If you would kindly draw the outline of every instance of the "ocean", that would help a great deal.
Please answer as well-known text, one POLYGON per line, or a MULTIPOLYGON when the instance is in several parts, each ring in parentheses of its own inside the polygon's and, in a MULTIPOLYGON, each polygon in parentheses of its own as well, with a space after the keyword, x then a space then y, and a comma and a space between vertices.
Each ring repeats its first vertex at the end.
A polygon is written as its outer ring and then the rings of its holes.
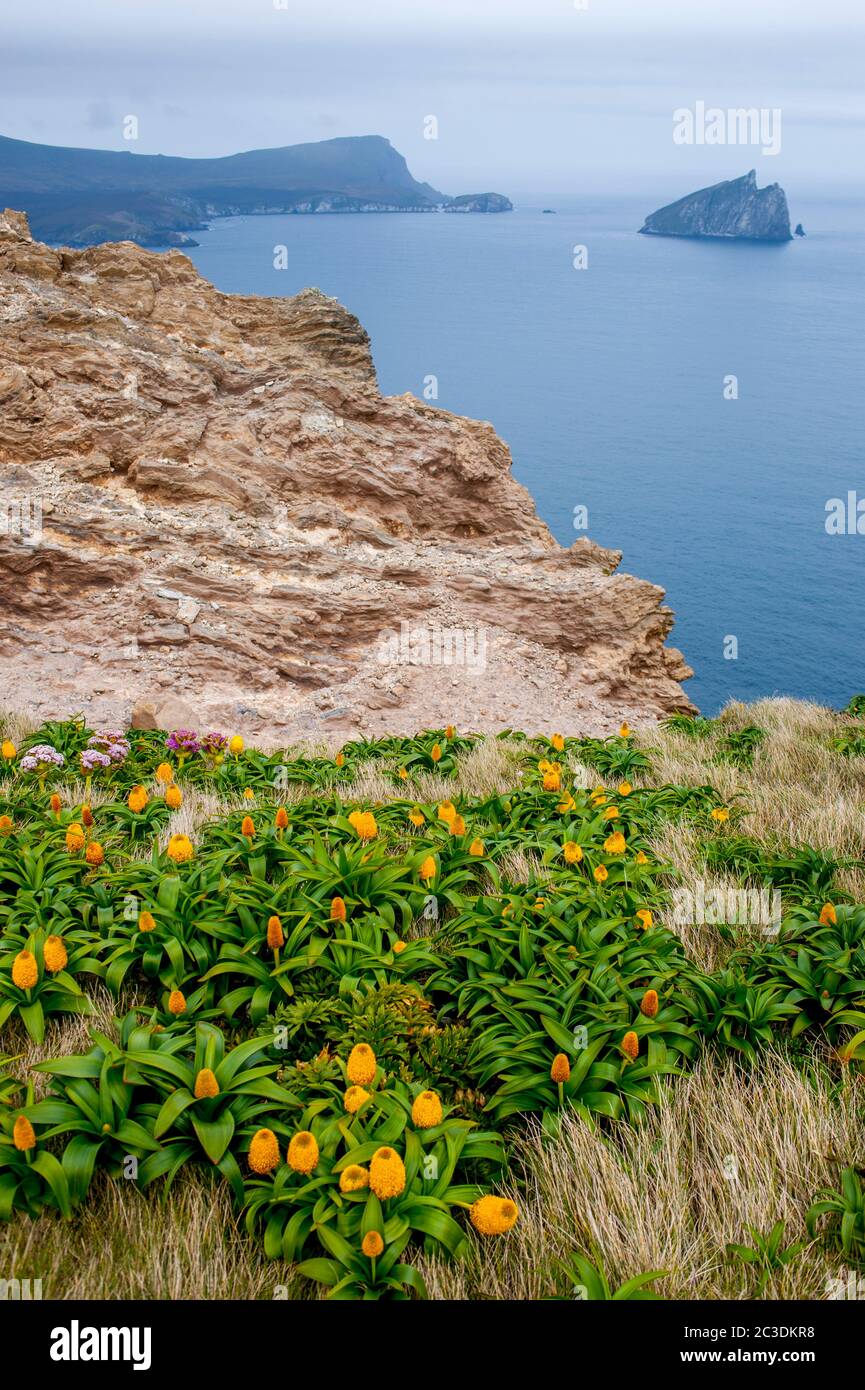
POLYGON ((681 648, 696 674, 685 689, 705 714, 715 714, 729 700, 784 694, 838 706, 865 687, 865 630, 856 615, 865 573, 865 344, 865 237, 861 205, 795 197, 790 210, 808 236, 783 246, 650 238, 635 234, 653 204, 642 199, 528 200, 502 215, 387 214, 249 217, 215 220, 190 255, 201 273, 224 292, 288 296, 309 285, 341 299, 370 333, 380 387, 385 394, 437 392, 436 405, 491 422, 512 450, 515 476, 531 491, 543 519, 564 546, 582 534, 623 553, 622 569, 662 586, 677 617, 670 641, 681 648), (826 532, 829 499, 841 499, 852 520, 841 535, 826 532), (274 269, 276 246, 287 247, 287 269, 274 269), (856 504, 862 498, 862 536, 856 532, 856 504))

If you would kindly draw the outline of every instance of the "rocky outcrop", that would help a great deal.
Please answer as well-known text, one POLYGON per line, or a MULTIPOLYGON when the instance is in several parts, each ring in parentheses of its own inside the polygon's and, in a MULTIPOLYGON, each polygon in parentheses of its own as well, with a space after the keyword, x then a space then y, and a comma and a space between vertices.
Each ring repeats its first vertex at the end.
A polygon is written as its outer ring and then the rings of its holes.
POLYGON ((785 192, 777 183, 758 190, 755 169, 744 176, 697 191, 651 214, 640 229, 641 234, 695 238, 720 238, 783 242, 791 240, 790 219, 785 192))
POLYGON ((0 470, 6 534, 0 534, 0 705, 52 716, 83 710, 92 721, 124 721, 137 708, 146 723, 169 699, 196 712, 196 722, 284 738, 443 725, 596 731, 689 706, 678 683, 690 674, 679 653, 663 644, 674 621, 657 586, 616 572, 619 556, 583 540, 562 550, 536 516, 529 494, 512 478, 509 451, 490 425, 435 410, 409 395, 383 399, 377 388, 366 332, 339 303, 312 289, 285 300, 219 294, 178 250, 156 255, 127 242, 85 250, 55 250, 31 240, 24 216, 0 214, 0 470))

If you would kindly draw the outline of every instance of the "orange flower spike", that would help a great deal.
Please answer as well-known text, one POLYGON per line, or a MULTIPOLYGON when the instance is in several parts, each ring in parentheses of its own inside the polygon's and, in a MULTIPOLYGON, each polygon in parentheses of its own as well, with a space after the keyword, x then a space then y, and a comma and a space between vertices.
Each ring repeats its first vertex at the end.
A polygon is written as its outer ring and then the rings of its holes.
POLYGON ((644 993, 640 1007, 642 1013, 647 1017, 652 1018, 657 1015, 659 1008, 659 998, 657 992, 653 989, 649 989, 644 993))
POLYGON ((626 1033, 623 1038, 621 1044, 622 1050, 627 1058, 631 1061, 635 1061, 639 1054, 639 1041, 636 1033, 632 1030, 626 1033))

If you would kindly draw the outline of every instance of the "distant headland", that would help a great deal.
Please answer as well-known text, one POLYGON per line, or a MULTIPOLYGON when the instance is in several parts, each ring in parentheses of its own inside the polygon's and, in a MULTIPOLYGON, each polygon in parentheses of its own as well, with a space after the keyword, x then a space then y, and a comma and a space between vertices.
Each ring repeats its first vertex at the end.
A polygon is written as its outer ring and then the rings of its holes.
POLYGON ((790 218, 785 191, 776 183, 758 190, 755 169, 746 175, 699 190, 651 214, 639 230, 641 234, 673 237, 743 239, 770 242, 785 242, 791 240, 790 218))
POLYGON ((491 213, 513 210, 511 202, 500 193, 467 194, 455 199, 413 178, 402 155, 382 136, 348 137, 278 148, 254 150, 219 158, 199 159, 42 145, 0 136, 0 203, 26 210, 35 234, 46 241, 81 247, 125 239, 150 247, 197 245, 190 233, 206 229, 207 219, 236 215, 285 213, 302 214, 441 211, 491 213))

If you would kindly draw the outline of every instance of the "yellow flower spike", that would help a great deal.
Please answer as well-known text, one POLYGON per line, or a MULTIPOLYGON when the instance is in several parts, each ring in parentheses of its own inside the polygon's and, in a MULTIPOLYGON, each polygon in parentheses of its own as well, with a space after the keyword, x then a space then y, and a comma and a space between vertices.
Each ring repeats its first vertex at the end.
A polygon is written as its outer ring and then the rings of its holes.
POLYGON ((624 1036, 621 1043, 622 1052, 632 1061, 636 1060, 639 1054, 639 1041, 636 1032, 630 1030, 624 1036))
POLYGON ((103 847, 98 841, 91 841, 86 850, 85 857, 88 864, 95 867, 101 866, 104 861, 105 855, 103 847))
POLYGON ((624 739, 630 738, 632 732, 627 722, 622 722, 619 731, 619 736, 624 739))
POLYGON ((583 857, 583 851, 580 845, 572 841, 566 841, 563 847, 563 855, 566 863, 571 864, 582 862, 583 857))
POLYGON ((571 1072, 570 1062, 565 1053, 559 1053, 554 1058, 550 1070, 550 1076, 553 1081, 558 1084, 563 1084, 569 1080, 571 1072))
POLYGON ((15 744, 10 740, 4 740, 0 748, 0 753, 5 761, 13 761, 17 755, 17 750, 15 744))
POLYGON ((407 943, 402 940, 397 940, 392 947, 395 954, 400 954, 405 951, 407 947, 407 943))
POLYGON ((310 1131, 300 1131, 293 1136, 289 1144, 287 1155, 287 1162, 294 1171, 305 1175, 314 1171, 319 1161, 319 1149, 316 1139, 310 1131))
POLYGON ((353 1164, 345 1168, 340 1174, 339 1185, 340 1191, 345 1194, 363 1190, 369 1187, 369 1171, 361 1165, 353 1164))
POLYGON ((619 832, 615 832, 604 841, 604 848, 605 852, 615 855, 624 853, 626 849, 626 842, 624 836, 619 832))
POLYGON ((379 1231, 371 1230, 363 1237, 361 1249, 363 1254, 368 1258, 373 1259, 381 1255, 384 1249, 384 1241, 379 1231))
POLYGON ((653 913, 648 909, 639 909, 635 915, 637 920, 641 925, 644 930, 649 930, 653 925, 653 913))
POLYGON ((253 791, 250 787, 246 787, 243 792, 244 799, 249 800, 254 800, 255 795, 253 791))
POLYGON ((418 828, 422 826, 426 823, 426 819, 419 806, 415 806, 409 814, 408 818, 411 824, 418 828))
POLYGON ((435 743, 432 748, 431 753, 431 758, 434 763, 438 763, 441 759, 442 755, 442 751, 441 746, 437 743, 435 743))
POLYGON ((642 866, 646 865, 650 862, 648 856, 641 850, 636 856, 635 863, 642 866))
POLYGON ((416 1128, 430 1128, 442 1124, 443 1114, 441 1101, 437 1093, 431 1090, 427 1090, 420 1093, 414 1100, 412 1108, 412 1121, 416 1128))
POLYGON ((385 1146, 380 1148, 373 1154, 370 1164, 370 1188, 381 1201, 400 1195, 405 1188, 406 1176, 403 1160, 392 1148, 385 1146))
POLYGON ((457 814, 454 803, 446 799, 438 805, 437 812, 438 819, 450 824, 457 814))
POLYGON ((183 991, 176 989, 170 992, 167 1008, 169 1012, 175 1016, 179 1016, 187 1011, 187 1003, 183 991))
POLYGON ((242 821, 241 828, 241 834, 246 838, 251 840, 255 837, 256 831, 253 819, 249 816, 245 816, 242 821))
POLYGON ((360 1043, 352 1048, 346 1067, 346 1074, 349 1081, 355 1085, 365 1086, 371 1083, 376 1075, 377 1065, 376 1057, 372 1047, 365 1043, 360 1043))
POLYGON ((618 794, 623 797, 630 795, 633 789, 631 783, 624 781, 618 785, 618 794))
POLYGON ((398 773, 398 776, 403 780, 407 780, 409 775, 407 770, 405 768, 401 768, 398 773))
POLYGON ((356 1114, 362 1105, 370 1099, 370 1093, 359 1085, 352 1085, 346 1090, 343 1100, 345 1111, 350 1114, 356 1114))
POLYGON ((466 824, 464 818, 460 815, 456 815, 451 821, 449 825, 449 834, 452 836, 461 836, 465 834, 466 830, 466 824))
POLYGON ((73 823, 68 826, 65 835, 65 843, 67 851, 71 853, 79 852, 84 847, 85 841, 85 834, 83 826, 79 823, 73 823))
POLYGON ((510 1230, 517 1221, 519 1213, 516 1204, 511 1200, 491 1195, 487 1195, 476 1200, 470 1210, 470 1219, 476 1230, 483 1235, 500 1235, 510 1230))
POLYGON ((171 835, 166 851, 167 857, 176 863, 182 863, 190 861, 194 855, 194 848, 188 837, 183 834, 171 835))
POLYGON ((724 823, 729 819, 729 810, 725 807, 716 807, 711 812, 711 817, 715 822, 724 823))
POLYGON ((163 784, 170 785, 174 780, 174 771, 170 764, 163 762, 156 767, 155 777, 157 781, 163 784))
POLYGON ((431 856, 427 856, 420 866, 418 872, 420 877, 424 882, 428 882, 435 877, 437 870, 435 859, 431 856))
POLYGON ((549 771, 544 774, 543 779, 543 789, 548 792, 560 791, 561 787, 561 777, 559 772, 555 771, 549 771))
POLYGON ((21 1152, 26 1152, 36 1147, 37 1142, 35 1132, 31 1123, 25 1116, 19 1115, 16 1119, 13 1126, 13 1142, 15 1149, 21 1152))
POLYGON ((365 812, 360 813, 355 823, 356 834, 361 841, 368 842, 378 837, 378 829, 376 820, 372 812, 365 812))
POLYGON ((608 879, 608 871, 605 865, 598 865, 593 872, 593 877, 597 883, 602 884, 608 879))
POLYGON ((485 853, 485 846, 484 841, 480 838, 475 838, 469 847, 469 854, 473 857, 483 857, 485 853))
POLYGON ((0 816, 0 834, 7 835, 11 832, 14 827, 14 823, 11 817, 5 814, 0 816))
POLYGON ((212 1098, 218 1095, 220 1089, 214 1073, 211 1068, 202 1068, 197 1074, 194 1086, 194 1095, 196 1099, 203 1099, 212 1098))
POLYGON ((653 989, 649 989, 644 994, 640 1006, 641 1012, 647 1017, 652 1018, 657 1015, 659 1008, 659 998, 657 992, 653 989))
POLYGON ((264 1128, 256 1132, 252 1140, 249 1151, 248 1159, 251 1170, 260 1175, 266 1175, 279 1165, 280 1156, 277 1138, 272 1130, 264 1128))
POLYGON ((156 926, 155 920, 152 914, 145 910, 140 913, 138 920, 138 925, 139 931, 145 932, 149 932, 154 930, 156 926))
POLYGON ((445 729, 445 735, 446 739, 451 740, 454 738, 456 731, 455 726, 449 724, 445 729))
POLYGON ((279 950, 284 944, 284 934, 280 918, 274 914, 268 919, 267 926, 267 946, 272 950, 279 950))
POLYGON ((35 957, 29 950, 23 949, 15 957, 12 965, 11 976, 13 984, 20 989, 28 990, 34 987, 38 981, 38 965, 35 957))
POLYGON ((180 808, 183 802, 183 796, 179 787, 174 784, 170 784, 165 791, 164 798, 166 805, 172 810, 176 810, 180 808))
POLYGON ((139 785, 133 788, 130 792, 127 798, 127 804, 130 810, 137 814, 143 811, 147 805, 149 799, 146 791, 144 787, 139 785))
POLYGON ((287 828, 289 824, 289 819, 287 809, 281 805, 277 810, 275 818, 275 825, 278 830, 283 830, 287 828))
POLYGON ((837 925, 837 916, 835 908, 832 904, 828 903, 822 907, 818 920, 820 925, 837 925))
POLYGON ((576 805, 574 798, 568 793, 566 793, 564 798, 557 806, 558 813, 566 813, 572 811, 576 805))
POLYGON ((562 752, 564 750, 565 742, 564 737, 559 733, 554 733, 551 740, 552 747, 558 752, 562 752))
POLYGON ((236 734, 230 739, 228 747, 232 756, 237 757, 243 752, 245 746, 243 737, 236 734))
POLYGON ((603 814, 604 818, 610 820, 619 818, 620 812, 615 806, 610 806, 605 809, 603 814))
POLYGON ((64 970, 68 962, 68 954, 62 938, 58 935, 51 935, 46 938, 43 949, 43 961, 46 969, 50 974, 55 974, 64 970))
POLYGON ((338 752, 334 760, 337 767, 342 767, 345 762, 345 757, 342 752, 338 752))

